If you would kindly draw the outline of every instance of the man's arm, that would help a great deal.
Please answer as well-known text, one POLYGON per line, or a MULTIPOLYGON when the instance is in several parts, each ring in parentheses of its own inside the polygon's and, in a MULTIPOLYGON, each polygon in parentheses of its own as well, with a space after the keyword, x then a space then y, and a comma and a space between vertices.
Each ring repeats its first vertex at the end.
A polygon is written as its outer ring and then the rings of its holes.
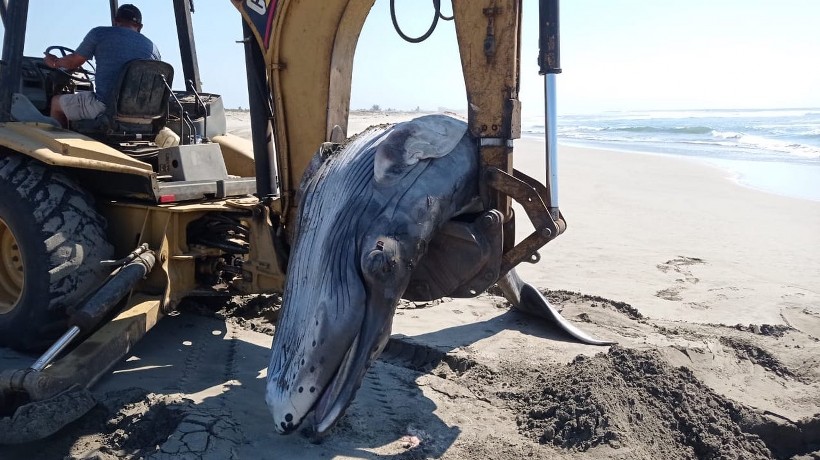
POLYGON ((44 59, 44 64, 52 68, 61 68, 71 70, 78 68, 91 58, 94 57, 97 44, 100 40, 100 32, 104 27, 95 27, 87 33, 80 45, 74 52, 59 58, 51 54, 47 54, 44 59))
POLYGON ((53 68, 76 69, 83 65, 88 59, 78 53, 73 53, 66 56, 59 58, 51 54, 47 54, 44 59, 44 63, 49 67, 53 68))

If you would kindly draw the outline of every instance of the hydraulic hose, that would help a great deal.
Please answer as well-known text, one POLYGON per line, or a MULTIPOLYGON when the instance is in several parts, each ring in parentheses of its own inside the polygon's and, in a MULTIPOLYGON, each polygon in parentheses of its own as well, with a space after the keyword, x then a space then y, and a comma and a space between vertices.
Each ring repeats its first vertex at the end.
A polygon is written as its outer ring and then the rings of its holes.
POLYGON ((156 263, 156 254, 145 246, 142 252, 136 251, 131 254, 131 260, 123 266, 77 311, 69 319, 69 330, 64 334, 42 355, 35 362, 29 369, 36 371, 41 371, 57 357, 75 338, 83 333, 87 334, 94 330, 101 321, 108 315, 124 296, 128 294, 134 286, 150 272, 156 263))
POLYGON ((73 315, 69 322, 70 326, 76 326, 86 333, 92 331, 99 323, 134 286, 148 274, 156 263, 156 256, 154 252, 149 250, 141 254, 124 266, 73 315))
POLYGON ((402 30, 398 23, 395 8, 395 0, 390 0, 390 8, 391 18, 394 28, 401 38, 410 43, 420 43, 427 39, 432 34, 436 27, 439 19, 447 21, 452 20, 455 16, 444 16, 441 12, 441 0, 433 0, 433 2, 435 13, 431 24, 428 30, 422 36, 414 38, 406 35, 402 30))

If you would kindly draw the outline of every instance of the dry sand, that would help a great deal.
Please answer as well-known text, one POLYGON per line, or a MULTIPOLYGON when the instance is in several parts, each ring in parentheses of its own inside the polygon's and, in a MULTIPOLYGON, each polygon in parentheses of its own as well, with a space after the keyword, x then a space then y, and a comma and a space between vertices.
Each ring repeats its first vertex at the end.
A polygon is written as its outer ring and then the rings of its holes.
MULTIPOLYGON (((346 416, 319 444, 297 434, 286 437, 275 435, 263 400, 264 378, 277 304, 277 297, 234 298, 230 302, 198 299, 187 301, 180 314, 164 319, 94 391, 101 403, 87 416, 46 441, 0 450, 0 459, 105 458, 244 458, 248 459, 379 458, 513 459, 526 458, 820 458, 820 203, 776 196, 735 185, 725 172, 701 162, 671 157, 562 147, 560 158, 561 207, 570 225, 566 233, 542 249, 540 263, 518 268, 523 278, 544 290, 565 316, 592 334, 619 341, 616 347, 594 347, 575 343, 546 323, 509 311, 504 298, 489 292, 472 299, 447 299, 424 305, 403 303, 397 313, 390 345, 368 374, 346 416)), ((516 167, 543 180, 543 140, 516 140, 516 167)), ((351 133, 370 125, 412 118, 416 114, 352 114, 351 133)), ((240 136, 248 133, 245 115, 231 112, 228 123, 240 136)), ((0 367, 10 367, 25 361, 12 353, 0 351, 0 367)), ((521 211, 517 227, 522 238, 529 230, 521 211)))

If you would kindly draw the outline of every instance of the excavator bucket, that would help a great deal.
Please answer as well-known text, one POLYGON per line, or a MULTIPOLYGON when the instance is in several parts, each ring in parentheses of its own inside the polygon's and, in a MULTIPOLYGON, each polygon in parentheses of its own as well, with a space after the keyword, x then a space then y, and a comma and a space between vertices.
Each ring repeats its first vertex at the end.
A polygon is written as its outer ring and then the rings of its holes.
POLYGON ((96 401, 90 391, 76 385, 53 397, 43 400, 23 403, 29 399, 29 395, 23 392, 8 391, 4 394, 0 394, 0 414, 4 415, 0 420, 0 445, 25 443, 48 437, 83 416, 96 405, 96 401), (5 412, 13 408, 11 415, 5 412))
POLYGON ((144 296, 134 296, 124 311, 64 355, 57 358, 79 332, 72 328, 32 365, 22 369, 8 369, 0 372, 0 445, 23 443, 47 437, 84 415, 97 404, 89 389, 119 361, 156 323, 161 317, 160 299, 144 296))

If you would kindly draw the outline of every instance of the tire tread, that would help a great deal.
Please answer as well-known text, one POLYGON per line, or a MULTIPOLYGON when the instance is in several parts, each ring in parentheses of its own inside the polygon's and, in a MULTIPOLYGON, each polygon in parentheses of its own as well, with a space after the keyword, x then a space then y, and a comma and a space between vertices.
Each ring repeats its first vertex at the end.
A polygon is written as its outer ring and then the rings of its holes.
MULTIPOLYGON (((35 228, 24 230, 35 236, 35 245, 42 244, 41 253, 47 266, 37 272, 48 278, 45 311, 40 315, 24 315, 45 320, 41 325, 19 324, 15 326, 29 332, 15 334, 15 328, 7 327, 4 332, 0 318, 0 335, 14 334, 20 336, 14 340, 0 339, 17 348, 25 349, 42 340, 35 340, 24 335, 36 335, 36 331, 54 329, 54 322, 65 320, 65 310, 73 306, 98 285, 109 271, 98 262, 112 256, 113 248, 106 238, 106 221, 95 209, 93 197, 84 191, 73 179, 34 160, 20 155, 0 155, 0 180, 12 185, 17 195, 6 198, 24 200, 31 210, 35 228)), ((23 308, 44 308, 37 305, 23 305, 23 308)))

